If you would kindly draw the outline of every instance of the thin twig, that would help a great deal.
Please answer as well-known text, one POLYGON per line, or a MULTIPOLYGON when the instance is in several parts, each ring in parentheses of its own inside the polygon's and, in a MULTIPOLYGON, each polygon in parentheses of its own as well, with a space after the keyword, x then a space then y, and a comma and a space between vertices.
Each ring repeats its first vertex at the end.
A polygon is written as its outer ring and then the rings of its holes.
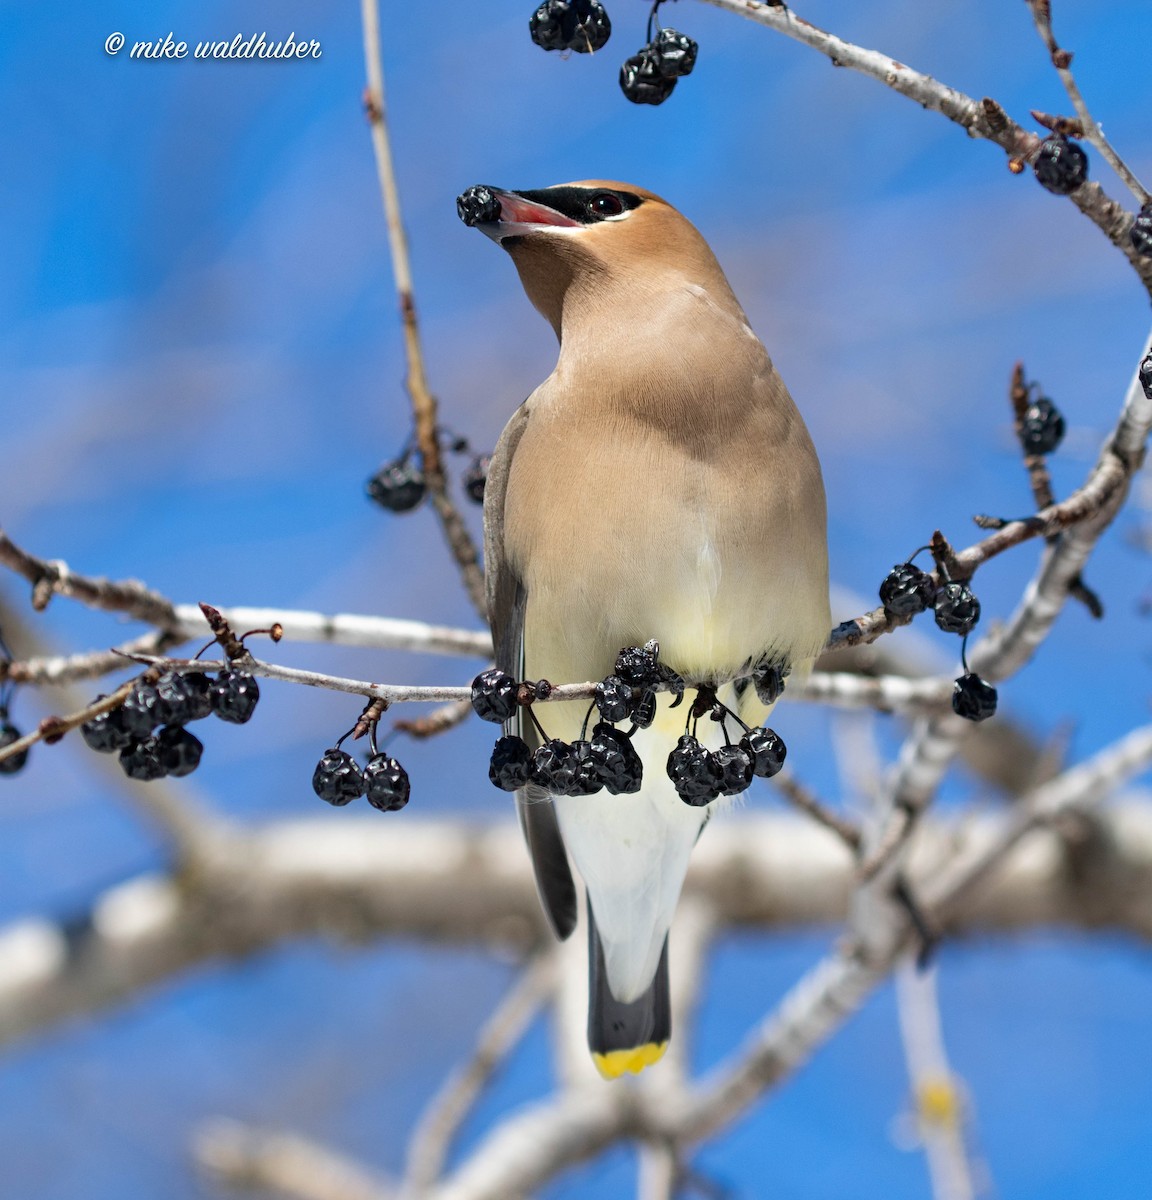
POLYGON ((449 495, 440 446, 436 401, 428 384, 418 324, 410 264, 391 149, 385 104, 384 79, 377 0, 361 0, 367 82, 365 98, 387 227, 394 279, 399 300, 408 370, 406 383, 415 419, 416 435, 428 491, 467 592, 479 616, 486 619, 485 586, 478 551, 459 512, 449 495))
POLYGON ((0 529, 0 565, 6 566, 33 584, 32 607, 41 612, 56 593, 101 610, 123 613, 163 630, 174 631, 178 624, 174 608, 169 600, 136 580, 116 581, 76 574, 62 561, 48 561, 33 556, 14 544, 4 532, 0 529))
POLYGON ((472 1054, 466 1063, 452 1074, 428 1105, 410 1139, 402 1195, 414 1198, 420 1196, 440 1178, 449 1152, 461 1125, 502 1063, 522 1039, 555 985, 556 969, 555 955, 545 953, 536 956, 485 1023, 472 1054))
POLYGON ((112 649, 69 655, 40 655, 10 662, 0 660, 0 680, 9 679, 15 683, 37 686, 57 686, 100 677, 125 670, 133 656, 160 657, 184 640, 180 635, 156 630, 112 649))
POLYGON ((1141 205, 1147 203, 1152 196, 1104 135, 1102 129, 1089 110, 1071 70, 1072 53, 1058 46, 1052 29, 1050 0, 1028 0, 1037 29, 1049 52, 1051 60, 1074 107, 1083 131, 1083 137, 1097 149, 1141 205))
POLYGON ((852 822, 836 813, 817 798, 815 794, 796 780, 790 772, 774 777, 776 787, 788 802, 837 835, 853 853, 859 853, 862 842, 861 832, 852 822))
POLYGON ((417 718, 396 720, 393 724, 393 729, 405 733, 414 738, 423 740, 455 728, 469 717, 472 712, 471 700, 463 699, 442 705, 427 715, 417 718))
POLYGON ((133 686, 133 681, 129 680, 108 695, 66 716, 50 716, 42 719, 36 729, 0 749, 0 763, 25 751, 40 741, 44 741, 50 744, 57 742, 67 733, 95 717, 120 706, 133 686))

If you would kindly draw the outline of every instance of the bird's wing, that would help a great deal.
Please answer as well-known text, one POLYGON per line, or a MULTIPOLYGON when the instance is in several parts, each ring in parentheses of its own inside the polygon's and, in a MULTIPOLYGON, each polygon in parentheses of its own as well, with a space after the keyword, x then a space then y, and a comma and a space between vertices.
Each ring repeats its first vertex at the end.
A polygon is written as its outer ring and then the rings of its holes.
MULTIPOLYGON (((487 603, 497 668, 519 680, 524 678, 523 629, 527 595, 523 581, 509 563, 504 552, 504 507, 511 462, 531 414, 526 402, 513 415, 501 436, 490 462, 485 487, 484 521, 487 603)), ((544 908, 557 938, 566 939, 575 927, 577 916, 576 891, 552 801, 544 790, 531 786, 517 791, 517 808, 544 908)), ((509 732, 519 734, 533 747, 539 742, 535 727, 519 710, 510 723, 509 732)))

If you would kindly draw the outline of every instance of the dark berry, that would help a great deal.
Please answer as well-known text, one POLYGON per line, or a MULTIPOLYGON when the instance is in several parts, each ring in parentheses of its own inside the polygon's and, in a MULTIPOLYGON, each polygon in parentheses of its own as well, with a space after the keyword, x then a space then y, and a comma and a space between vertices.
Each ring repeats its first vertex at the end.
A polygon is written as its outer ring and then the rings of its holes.
POLYGON ((946 632, 964 635, 970 632, 978 622, 980 615, 980 603, 966 584, 955 582, 943 585, 937 592, 934 600, 935 620, 939 628, 946 632))
POLYGON ((637 104, 659 105, 665 101, 675 88, 676 78, 667 78, 661 72, 658 58, 647 45, 635 55, 627 59, 621 68, 619 79, 621 88, 627 99, 637 104))
POLYGON ((313 789, 319 798, 335 806, 344 806, 365 792, 365 775, 350 754, 337 748, 329 748, 315 768, 312 780, 313 789))
POLYGON ((923 611, 932 604, 935 596, 935 585, 930 575, 911 563, 902 563, 895 566, 882 583, 879 590, 879 596, 886 612, 897 617, 913 616, 923 611))
MULTIPOLYGON (((118 707, 109 712, 101 714, 84 723, 80 728, 81 734, 86 744, 95 751, 106 753, 122 750, 136 739, 124 726, 122 708, 118 707)), ((105 699, 103 694, 96 699, 105 699)))
POLYGON ((965 719, 978 722, 993 716, 996 711, 998 697, 997 690, 973 673, 969 672, 956 679, 952 699, 952 708, 957 715, 965 719))
POLYGON ((181 725, 207 717, 211 711, 208 677, 202 672, 181 673, 170 670, 161 675, 155 686, 158 698, 156 714, 164 724, 181 725))
POLYGON ((465 190, 457 199, 457 212, 461 220, 470 227, 480 224, 494 223, 500 219, 501 211, 500 201, 490 187, 482 185, 475 185, 465 190))
POLYGON ((596 52, 605 45, 611 33, 611 23, 601 0, 544 0, 531 16, 529 24, 531 40, 545 50, 573 50, 580 53, 596 52))
POLYGON ((1129 235, 1131 243, 1137 254, 1146 257, 1152 257, 1152 201, 1144 204, 1139 213, 1135 217, 1129 235))
MULTIPOLYGON (((23 768, 27 761, 29 751, 25 749, 10 757, 0 761, 0 774, 7 775, 13 775, 17 773, 23 768)), ((0 750, 7 748, 23 736, 19 730, 6 717, 0 720, 0 750)))
POLYGON ((131 737, 137 740, 147 738, 156 726, 163 723, 161 712, 162 705, 158 691, 153 684, 141 680, 136 680, 120 709, 122 725, 131 737))
POLYGON ((591 795, 601 790, 605 786, 599 775, 597 764, 591 753, 591 743, 586 740, 578 740, 572 743, 572 749, 578 764, 577 774, 567 794, 572 795, 591 795))
POLYGON ((1142 360, 1138 372, 1138 380, 1145 394, 1146 398, 1152 399, 1152 352, 1142 360))
POLYGON ((523 739, 514 735, 498 738, 492 752, 489 769, 489 779, 496 787, 510 792, 526 786, 530 781, 532 774, 532 751, 523 739))
POLYGON ((1053 133, 1041 142, 1033 167, 1037 180, 1049 191, 1058 195, 1068 195, 1082 185, 1088 178, 1088 158, 1082 147, 1062 135, 1053 133))
POLYGON ((200 762, 203 751, 203 744, 197 737, 179 725, 169 725, 161 729, 155 737, 156 751, 166 775, 181 777, 189 774, 195 770, 200 762))
POLYGON ((607 722, 613 723, 625 720, 632 713, 634 706, 634 693, 632 685, 615 676, 608 676, 596 685, 595 694, 595 703, 602 719, 607 722))
POLYGON ((1020 441, 1025 454, 1030 455, 1044 455, 1052 453, 1059 445, 1065 434, 1065 420, 1051 400, 1045 397, 1040 397, 1029 404, 1021 421, 1019 432, 1020 441))
POLYGON ((572 790, 577 784, 582 771, 582 764, 572 746, 559 739, 549 739, 534 751, 532 765, 532 781, 551 793, 562 795, 575 794, 572 790))
POLYGON ((644 690, 635 704, 632 714, 632 720, 637 728, 645 729, 650 726, 655 718, 657 702, 657 694, 651 690, 644 690))
POLYGON ((164 777, 168 772, 160 751, 157 737, 149 736, 124 748, 120 754, 120 764, 127 777, 142 781, 149 781, 164 777))
POLYGON ((608 792, 614 795, 635 793, 640 790, 643 776, 642 762, 628 735, 606 723, 599 723, 593 730, 589 753, 598 775, 608 792))
POLYGON ((691 806, 703 806, 719 797, 722 781, 721 770, 711 755, 692 735, 683 734, 667 759, 667 773, 682 800, 691 806))
POLYGON ((711 753, 711 757, 719 772, 720 778, 719 790, 722 795, 733 795, 744 792, 749 786, 753 777, 753 767, 751 755, 743 747, 735 745, 726 745, 711 753))
POLYGON ((785 761, 787 751, 784 741, 770 728, 754 728, 744 735, 740 742, 740 746, 750 757, 753 774, 763 778, 771 778, 780 771, 785 761))
POLYGON ((650 45, 650 49, 657 61, 657 68, 662 76, 667 79, 674 79, 689 75, 694 67, 698 52, 698 45, 694 40, 671 28, 665 28, 660 30, 650 45))
POLYGON ((642 687, 652 685, 660 679, 659 654, 659 645, 655 640, 651 640, 642 647, 628 647, 621 650, 618 655, 615 666, 615 675, 629 684, 642 687))
POLYGON ((410 792, 410 779, 405 769, 395 758, 379 753, 370 757, 363 772, 364 794, 371 805, 381 811, 398 811, 408 803, 410 792))
POLYGON ((761 663, 753 671, 752 679, 758 697, 763 705, 773 705, 785 688, 785 671, 778 664, 770 663, 761 663))
POLYGON ((463 477, 464 490, 470 499, 477 504, 483 505, 487 475, 491 459, 486 455, 475 457, 463 477))
POLYGON ((493 668, 483 672, 474 679, 471 686, 471 702, 473 709, 481 719, 499 724, 509 720, 516 711, 518 687, 516 681, 498 669, 493 668))
POLYGON ((209 684, 209 693, 211 708, 217 717, 230 723, 244 724, 251 718, 260 696, 258 683, 250 673, 236 668, 223 668, 209 684))
POLYGON ((401 458, 384 465, 367 483, 367 494, 372 500, 391 512, 400 513, 410 511, 418 506, 424 498, 426 486, 422 468, 409 453, 401 458))

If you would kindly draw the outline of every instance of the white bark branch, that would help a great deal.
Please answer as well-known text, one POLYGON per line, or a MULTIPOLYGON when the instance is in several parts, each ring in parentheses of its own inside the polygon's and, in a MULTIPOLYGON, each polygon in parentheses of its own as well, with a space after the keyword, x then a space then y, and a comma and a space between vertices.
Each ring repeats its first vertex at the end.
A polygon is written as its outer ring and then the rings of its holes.
POLYGON ((234 1121, 221 1119, 205 1125, 194 1140, 193 1151, 199 1167, 229 1186, 275 1193, 293 1200, 391 1200, 395 1193, 389 1185, 359 1164, 325 1147, 297 1135, 254 1129, 234 1121))

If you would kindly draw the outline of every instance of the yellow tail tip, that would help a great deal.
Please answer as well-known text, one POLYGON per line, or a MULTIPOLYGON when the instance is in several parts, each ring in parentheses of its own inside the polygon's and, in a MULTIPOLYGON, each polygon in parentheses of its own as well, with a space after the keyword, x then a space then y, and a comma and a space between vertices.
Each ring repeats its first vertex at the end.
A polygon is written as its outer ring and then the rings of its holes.
POLYGON ((605 1053, 592 1053, 593 1060, 601 1076, 609 1080, 618 1078, 627 1073, 636 1074, 659 1061, 667 1050, 668 1041, 658 1043, 649 1043, 633 1048, 616 1050, 605 1053))

